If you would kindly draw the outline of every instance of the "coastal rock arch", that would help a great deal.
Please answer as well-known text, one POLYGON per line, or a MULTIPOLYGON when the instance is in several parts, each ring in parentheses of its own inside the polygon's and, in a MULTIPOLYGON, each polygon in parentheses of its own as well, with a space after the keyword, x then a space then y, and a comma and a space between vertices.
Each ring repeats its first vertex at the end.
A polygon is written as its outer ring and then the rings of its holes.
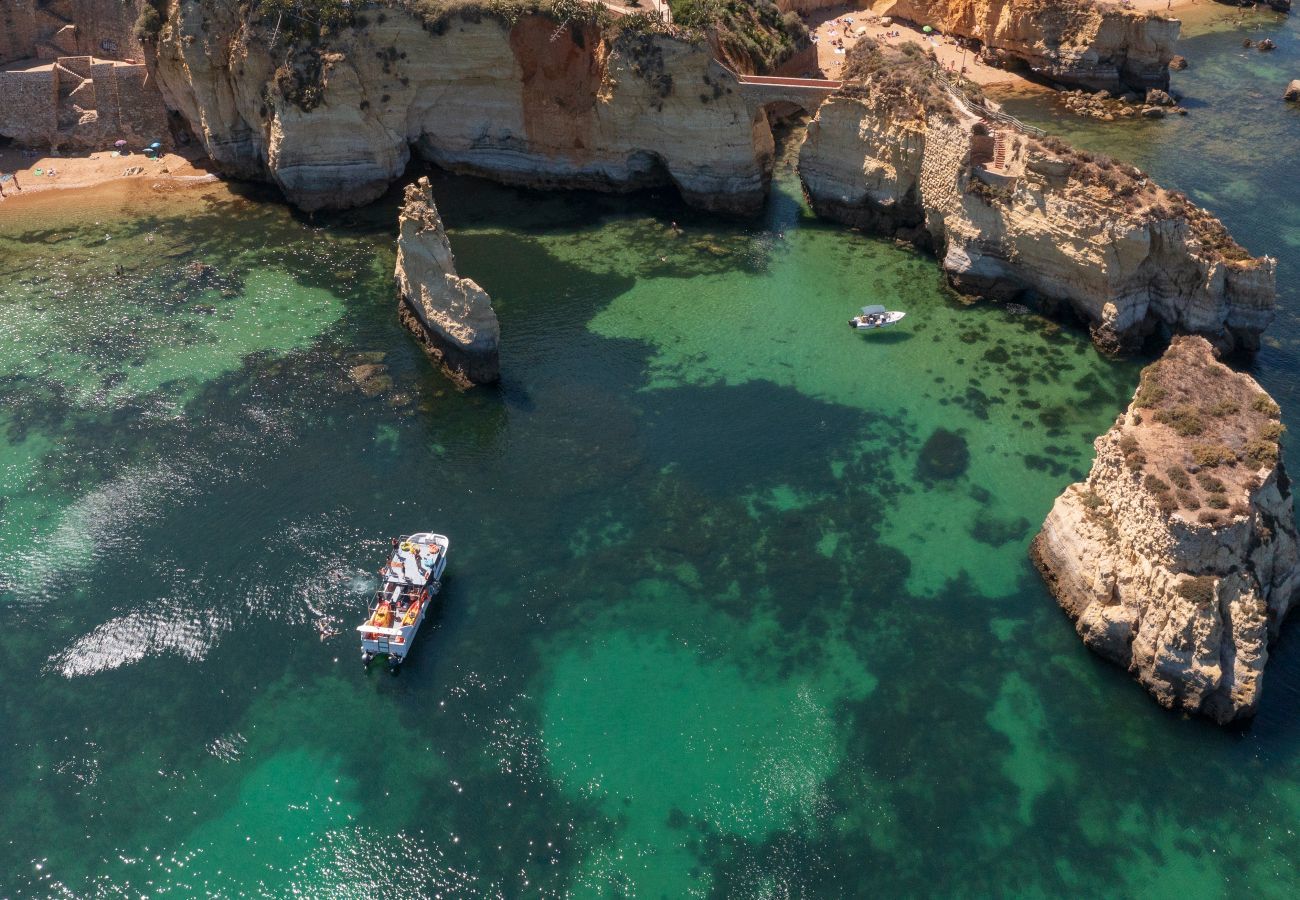
POLYGON ((800 119, 811 120, 825 100, 841 87, 842 82, 822 79, 792 78, 765 76, 733 75, 737 82, 737 88, 753 110, 751 126, 755 155, 766 180, 770 177, 776 154, 776 139, 773 132, 800 119))

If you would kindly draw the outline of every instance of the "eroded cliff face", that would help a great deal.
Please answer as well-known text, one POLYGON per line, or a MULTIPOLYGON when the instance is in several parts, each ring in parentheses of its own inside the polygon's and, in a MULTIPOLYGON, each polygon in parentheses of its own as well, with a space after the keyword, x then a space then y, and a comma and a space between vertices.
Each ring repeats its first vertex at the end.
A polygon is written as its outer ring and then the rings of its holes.
POLYGON ((1291 607, 1300 581, 1292 495, 1276 446, 1281 431, 1277 407, 1255 381, 1218 363, 1204 339, 1176 338, 1162 359, 1148 368, 1132 405, 1096 443, 1097 456, 1087 480, 1071 486, 1059 497, 1030 549, 1032 558, 1086 645, 1130 671, 1163 706, 1201 713, 1223 722, 1253 714, 1258 705, 1270 643, 1291 607))
POLYGON ((934 26, 944 33, 980 41, 985 57, 995 62, 1024 64, 1042 76, 1062 83, 1098 89, 1169 87, 1168 65, 1182 25, 1178 20, 1124 9, 1120 5, 1089 0, 877 0, 869 5, 873 12, 934 26))
POLYGON ((427 178, 420 178, 417 183, 407 186, 400 215, 395 280, 399 297, 399 317, 453 378, 464 384, 486 384, 500 380, 499 347, 500 327, 488 294, 472 279, 458 277, 450 245, 427 178))
POLYGON ((423 157, 444 167, 527 185, 623 190, 672 183, 688 201, 708 209, 752 213, 762 204, 768 175, 759 147, 768 122, 742 100, 732 76, 711 59, 707 46, 643 31, 605 32, 592 26, 560 25, 547 17, 525 16, 509 25, 483 14, 473 21, 454 15, 432 27, 397 9, 383 10, 302 49, 291 50, 285 37, 272 47, 273 28, 243 21, 237 5, 226 0, 181 0, 172 4, 156 46, 156 73, 168 101, 190 121, 214 161, 232 176, 271 179, 302 209, 355 206, 377 198, 404 169, 413 145, 423 157))
POLYGON ((1095 342, 1108 352, 1133 348, 1161 322, 1176 332, 1203 334, 1221 349, 1254 349, 1275 308, 1275 261, 1251 257, 1230 239, 1219 222, 1178 195, 1162 191, 1132 167, 1075 152, 1061 142, 1030 137, 1013 126, 981 118, 985 110, 955 97, 929 78, 924 56, 887 61, 824 103, 810 126, 800 157, 800 173, 817 214, 932 247, 956 289, 997 299, 1020 299, 1048 309, 1066 305, 1090 324, 1095 342))

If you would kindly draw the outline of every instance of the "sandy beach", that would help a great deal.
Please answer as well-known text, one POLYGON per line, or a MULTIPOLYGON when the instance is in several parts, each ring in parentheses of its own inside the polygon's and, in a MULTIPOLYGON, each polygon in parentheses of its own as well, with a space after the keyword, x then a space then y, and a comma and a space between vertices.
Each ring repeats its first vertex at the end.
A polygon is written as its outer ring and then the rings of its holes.
POLYGON ((881 43, 895 45, 914 42, 924 47, 932 48, 944 69, 955 74, 964 68, 966 77, 980 84, 1009 81, 1027 81, 1017 74, 979 63, 977 55, 958 46, 955 39, 937 33, 926 34, 919 28, 896 21, 887 26, 882 24, 879 17, 867 11, 847 6, 819 11, 808 18, 808 24, 816 39, 819 66, 826 77, 834 79, 841 76, 847 51, 863 37, 869 37, 881 43))
POLYGON ((138 152, 123 156, 111 150, 54 155, 47 151, 36 151, 8 148, 0 151, 0 173, 16 176, 0 184, 4 201, 53 190, 90 187, 118 180, 193 182, 215 180, 202 153, 196 150, 160 154, 159 158, 148 158, 138 152), (134 168, 140 168, 141 172, 131 175, 125 173, 134 168))

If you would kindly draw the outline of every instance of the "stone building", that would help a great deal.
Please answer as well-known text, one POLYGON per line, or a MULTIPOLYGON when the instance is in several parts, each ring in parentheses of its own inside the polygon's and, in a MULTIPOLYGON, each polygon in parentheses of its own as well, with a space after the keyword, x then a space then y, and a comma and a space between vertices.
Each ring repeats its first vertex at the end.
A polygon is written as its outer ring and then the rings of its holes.
POLYGON ((65 150, 103 149, 122 139, 137 147, 156 140, 169 144, 169 131, 164 103, 144 64, 142 48, 132 31, 139 4, 134 0, 5 0, 0 5, 0 140, 27 146, 65 150))

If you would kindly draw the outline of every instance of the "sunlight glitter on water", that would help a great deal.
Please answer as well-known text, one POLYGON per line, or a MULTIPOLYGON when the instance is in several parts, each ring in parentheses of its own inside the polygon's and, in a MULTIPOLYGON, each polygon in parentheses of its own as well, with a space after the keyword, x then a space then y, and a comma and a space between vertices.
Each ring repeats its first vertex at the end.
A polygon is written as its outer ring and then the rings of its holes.
MULTIPOLYGON (((1086 469, 1092 440, 1129 398, 1138 366, 1099 359, 1080 332, 946 294, 931 259, 810 220, 793 185, 782 180, 762 227, 718 221, 661 198, 527 193, 435 175, 460 269, 493 293, 503 325, 502 388, 458 394, 431 367, 392 316, 394 199, 313 225, 214 187, 174 219, 164 209, 79 221, 0 223, 0 318, 25 336, 0 350, 0 523, 0 688, 9 716, 0 762, 9 813, 0 824, 0 892, 7 896, 171 894, 239 896, 431 896, 995 894, 1206 891, 1286 885, 1300 775, 1294 752, 1295 694, 1271 689, 1257 730, 1234 735, 1162 715, 1136 686, 1083 649, 1024 559, 1024 545, 1059 489, 1086 469), (361 671, 352 637, 389 535, 431 526, 454 536, 447 584, 401 676, 361 671), (847 314, 874 297, 910 311, 896 338, 869 341, 843 327, 847 314), (382 366, 392 385, 369 397, 350 375, 359 362, 382 366), (35 648, 29 617, 38 611, 46 629, 35 648), (323 619, 343 633, 322 642, 323 619)), ((1265 370, 1287 405, 1288 374, 1265 370)), ((1285 638, 1273 664, 1297 657, 1285 638)))

